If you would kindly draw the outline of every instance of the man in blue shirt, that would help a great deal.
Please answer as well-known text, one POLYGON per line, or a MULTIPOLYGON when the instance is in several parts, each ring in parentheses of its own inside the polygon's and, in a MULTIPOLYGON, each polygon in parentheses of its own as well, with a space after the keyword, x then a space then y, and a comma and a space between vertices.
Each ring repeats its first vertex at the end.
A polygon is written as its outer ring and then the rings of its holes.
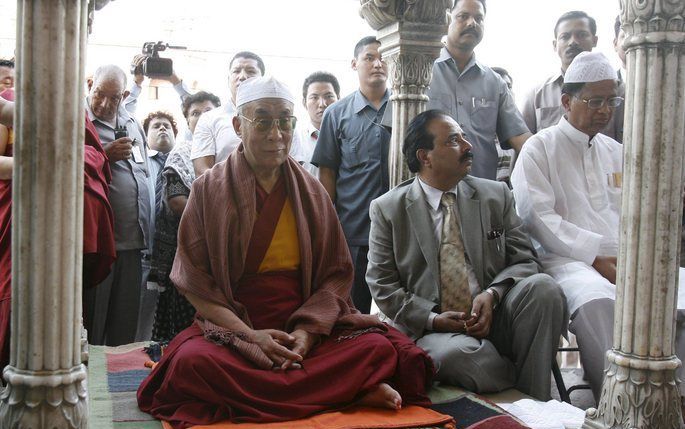
POLYGON ((317 145, 311 163, 319 167, 319 178, 334 203, 347 240, 355 267, 355 283, 351 294, 355 305, 362 313, 370 313, 371 297, 365 278, 367 263, 369 228, 370 228, 369 211, 370 202, 387 191, 389 187, 387 160, 390 137, 390 132, 380 124, 390 96, 386 86, 387 67, 379 52, 380 42, 371 35, 359 41, 355 47, 352 67, 358 74, 360 88, 353 93, 328 107, 324 114, 317 145))

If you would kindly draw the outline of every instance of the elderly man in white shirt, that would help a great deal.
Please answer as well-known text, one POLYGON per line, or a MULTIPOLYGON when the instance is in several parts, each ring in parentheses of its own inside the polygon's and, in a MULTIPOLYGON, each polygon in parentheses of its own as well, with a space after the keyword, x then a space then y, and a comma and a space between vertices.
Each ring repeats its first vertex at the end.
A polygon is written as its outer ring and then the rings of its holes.
MULTIPOLYGON (((562 287, 566 296, 571 317, 570 331, 577 336, 582 364, 596 400, 601 392, 606 351, 612 347, 617 254, 622 184, 622 146, 615 140, 598 132, 610 121, 615 109, 624 101, 618 94, 617 73, 602 53, 582 52, 574 60, 565 73, 561 101, 566 112, 557 125, 541 130, 527 142, 520 154, 512 176, 512 183, 519 213, 532 237, 539 243, 540 260, 546 273, 550 274, 562 287)), ((685 346, 681 336, 683 329, 679 321, 677 336, 677 351, 679 356, 685 357, 685 346)))
POLYGON ((229 64, 229 87, 231 94, 230 100, 222 106, 202 115, 196 126, 193 136, 193 140, 190 157, 197 177, 217 163, 225 160, 232 151, 242 142, 233 129, 232 118, 236 115, 235 100, 237 89, 242 82, 252 77, 261 76, 265 73, 264 63, 258 55, 248 51, 236 53, 229 64))
POLYGON ((328 106, 339 100, 340 94, 340 86, 338 80, 333 74, 321 71, 317 71, 309 75, 305 80, 303 86, 303 104, 307 111, 309 118, 307 125, 297 127, 297 138, 293 139, 290 155, 304 167, 309 172, 316 177, 318 177, 318 168, 310 163, 315 149, 324 112, 328 106))

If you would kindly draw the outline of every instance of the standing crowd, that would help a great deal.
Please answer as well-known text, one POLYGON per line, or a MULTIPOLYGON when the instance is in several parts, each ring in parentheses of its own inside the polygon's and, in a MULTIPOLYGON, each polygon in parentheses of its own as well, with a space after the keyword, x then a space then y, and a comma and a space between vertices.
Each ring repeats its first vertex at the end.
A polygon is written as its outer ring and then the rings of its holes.
MULTIPOLYGON (((559 70, 524 97, 522 112, 516 106, 507 71, 478 62, 474 50, 482 40, 487 9, 485 0, 456 0, 449 13, 449 28, 439 58, 434 62, 427 110, 411 121, 401 149, 412 178, 390 190, 388 164, 392 110, 387 67, 375 37, 365 37, 354 46, 352 68, 358 74, 359 88, 343 98, 336 76, 318 70, 305 78, 300 98, 273 76, 257 53, 242 51, 229 62, 227 104, 206 90, 192 93, 175 73, 167 78, 179 95, 188 132, 178 135, 177 119, 165 111, 150 112, 141 124, 135 114, 144 74, 135 72, 130 88, 125 71, 115 65, 101 65, 89 80, 86 107, 86 165, 84 231, 84 321, 90 344, 118 345, 151 339, 167 344, 163 357, 137 392, 139 408, 180 428, 219 421, 262 422, 296 419, 356 403, 399 410, 404 404, 429 405, 427 391, 435 380, 484 394, 514 388, 544 402, 550 398, 551 367, 562 335, 576 334, 582 364, 596 400, 601 392, 606 350, 611 349, 622 178, 623 103, 625 70, 624 36, 617 17, 614 44, 623 67, 616 71, 604 54, 592 51, 598 41, 596 21, 581 10, 562 14, 553 28, 553 46, 561 61, 559 70), (309 117, 296 118, 293 107, 301 102, 309 117)), ((0 358, 6 366, 9 341, 11 180, 13 139, 6 100, 0 108, 0 212, 0 358)), ((685 329, 679 313, 676 336, 677 356, 685 358, 685 329)), ((0 90, 13 87, 4 74, 8 63, 0 62, 0 90)), ((11 101, 14 92, 6 90, 0 96, 11 101)), ((145 57, 132 60, 136 70, 145 57)))

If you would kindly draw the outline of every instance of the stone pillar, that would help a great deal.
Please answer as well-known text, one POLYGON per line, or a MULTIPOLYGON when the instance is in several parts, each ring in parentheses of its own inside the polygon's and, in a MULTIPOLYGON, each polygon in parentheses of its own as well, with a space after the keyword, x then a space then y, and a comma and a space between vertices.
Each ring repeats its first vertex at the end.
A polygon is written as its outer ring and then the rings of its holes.
POLYGON ((15 144, 13 180, 12 283, 11 360, 2 373, 7 384, 0 396, 0 428, 87 428, 86 368, 81 362, 81 311, 83 183, 84 99, 83 90, 87 27, 87 0, 19 0, 17 11, 17 102, 15 106, 15 144))
POLYGON ((392 125, 393 129, 390 143, 389 160, 390 188, 395 186, 411 176, 402 155, 402 146, 408 123, 418 114, 425 110, 428 99, 426 92, 432 76, 432 66, 442 47, 441 38, 447 31, 447 10, 451 7, 452 0, 361 0, 360 14, 377 33, 377 37, 381 44, 380 51, 389 66, 390 85, 392 89, 391 101, 393 110, 392 125))
POLYGON ((622 29, 626 32, 627 70, 625 122, 623 192, 617 279, 617 296, 615 314, 614 347, 608 354, 609 363, 598 408, 588 410, 583 428, 680 428, 682 423, 680 401, 675 370, 681 363, 675 355, 674 334, 678 278, 680 229, 683 199, 683 159, 685 136, 685 37, 683 16, 685 7, 684 0, 621 0, 622 29))

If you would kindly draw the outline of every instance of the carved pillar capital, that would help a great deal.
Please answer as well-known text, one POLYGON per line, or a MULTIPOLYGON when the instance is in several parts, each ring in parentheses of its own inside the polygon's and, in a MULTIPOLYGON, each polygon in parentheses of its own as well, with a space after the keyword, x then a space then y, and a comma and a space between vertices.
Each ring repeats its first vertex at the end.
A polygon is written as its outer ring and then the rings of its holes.
POLYGON ((446 11, 451 5, 451 1, 439 0, 360 0, 360 14, 369 24, 375 31, 393 23, 406 21, 442 25, 446 25, 446 11))
POLYGON ((685 3, 681 0, 622 0, 620 13, 623 31, 627 34, 624 44, 626 50, 645 44, 653 45, 661 43, 669 43, 682 44, 685 40, 685 3))
POLYGON ((391 99, 396 100, 410 100, 429 101, 425 93, 431 79, 434 56, 416 52, 398 52, 391 55, 389 59, 389 64, 390 74, 393 84, 393 95, 391 99))
POLYGON ((393 112, 392 126, 393 130, 391 140, 389 158, 390 186, 394 186, 411 176, 403 160, 401 149, 407 125, 418 113, 424 111, 428 99, 425 94, 432 75, 432 66, 442 47, 441 38, 447 31, 447 11, 451 5, 451 0, 361 0, 360 14, 377 32, 377 38, 381 42, 380 51, 388 63, 390 80, 389 84, 392 89, 391 99, 393 112))

